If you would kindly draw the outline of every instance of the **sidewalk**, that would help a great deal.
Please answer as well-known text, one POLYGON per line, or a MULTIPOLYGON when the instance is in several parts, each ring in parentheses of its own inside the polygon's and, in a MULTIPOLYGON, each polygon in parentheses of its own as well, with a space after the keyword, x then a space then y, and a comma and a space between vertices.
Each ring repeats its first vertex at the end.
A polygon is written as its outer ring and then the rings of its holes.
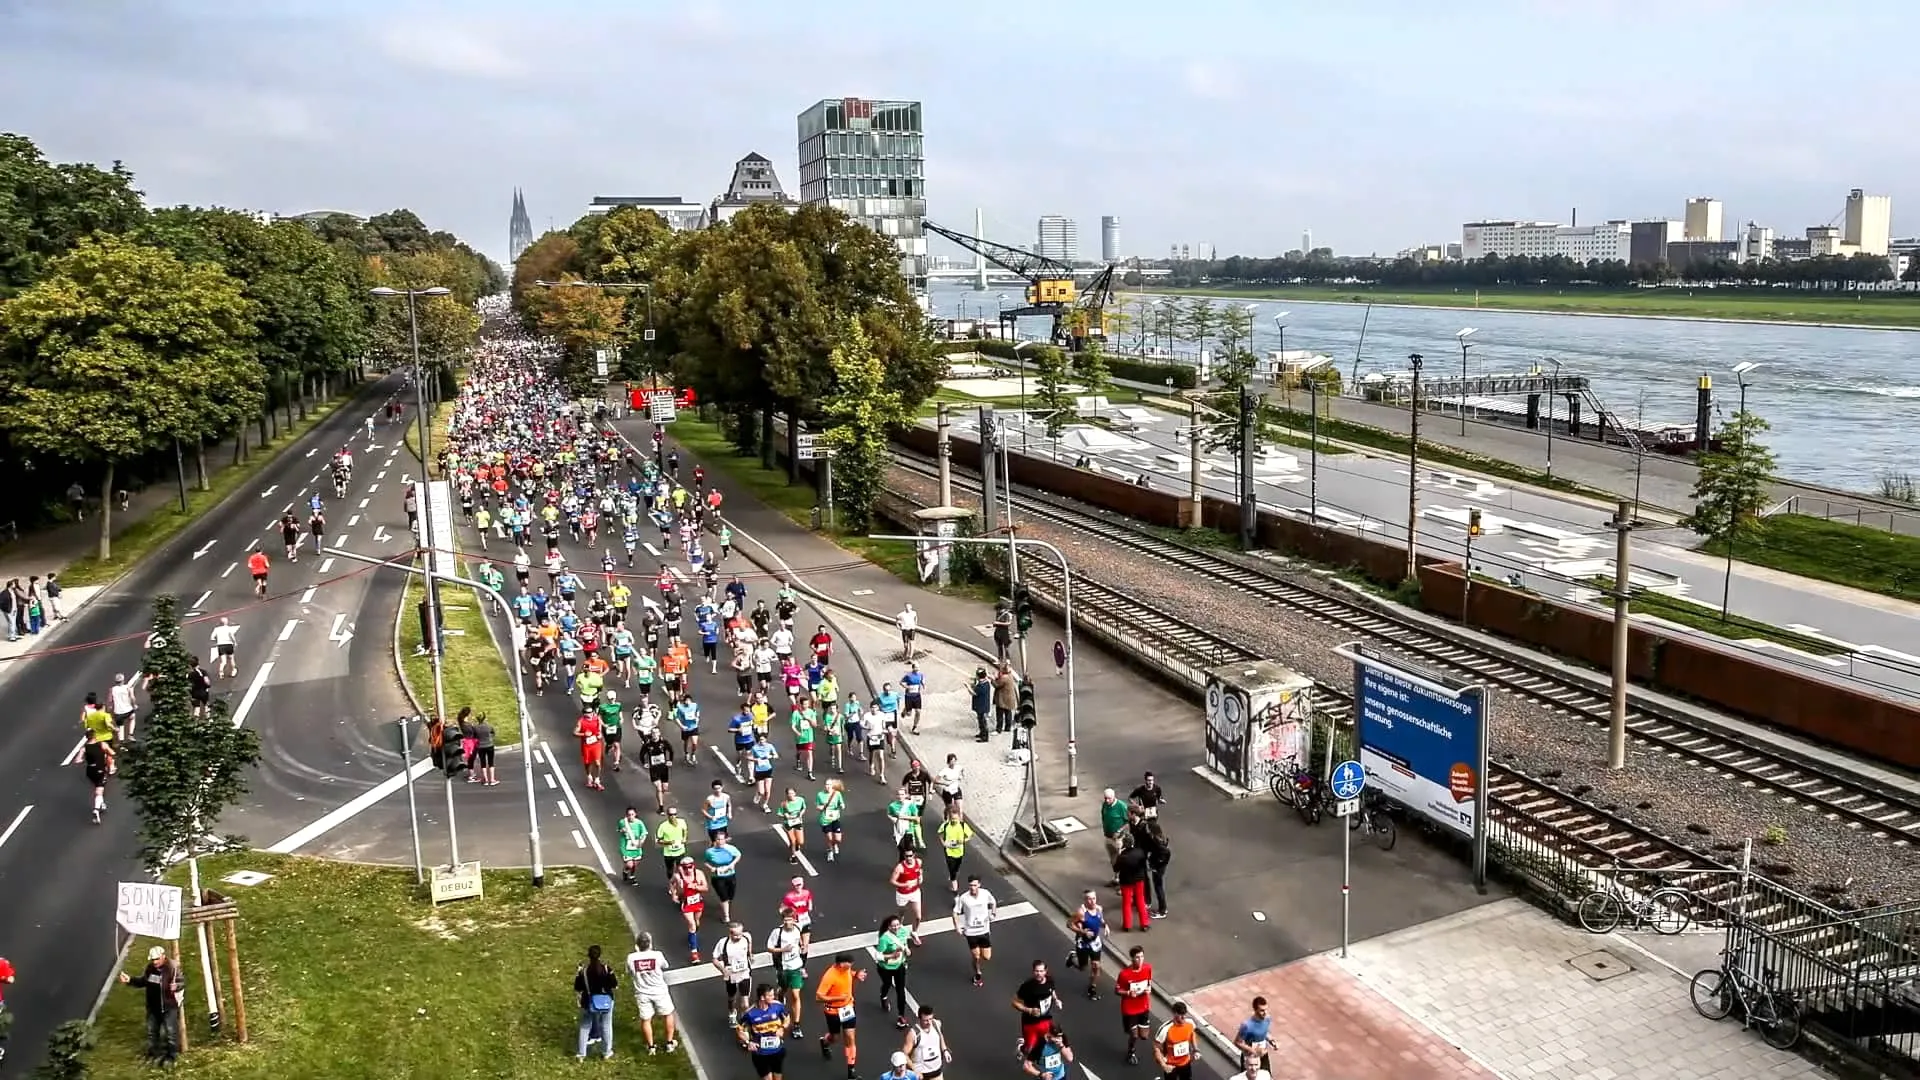
MULTIPOLYGON (((1392 853, 1354 851, 1355 945, 1349 961, 1338 961, 1339 831, 1307 828, 1262 799, 1230 800, 1188 771, 1200 759, 1202 711, 1082 639, 1077 655, 1080 797, 1068 799, 1064 681, 1040 672, 1036 751, 1043 815, 1069 834, 1067 848, 1011 861, 1056 904, 1091 887, 1105 894, 1104 850, 1096 833, 1102 787, 1130 791, 1143 767, 1153 767, 1170 794, 1163 815, 1177 851, 1168 880, 1172 918, 1154 921, 1151 935, 1116 934, 1114 947, 1146 946, 1160 986, 1230 1036, 1255 993, 1274 1002, 1279 1046, 1274 1063, 1287 1077, 1339 1080, 1376 1078, 1558 1077, 1594 1080, 1652 1075, 1720 1080, 1821 1074, 1798 1057, 1774 1052, 1733 1024, 1714 1025, 1691 1012, 1684 980, 1625 941, 1589 937, 1514 899, 1475 896, 1458 861, 1409 833, 1392 853), (1569 965, 1605 949, 1607 964, 1599 980, 1569 965)), ((867 563, 842 570, 850 555, 749 496, 729 489, 725 471, 707 464, 725 493, 737 551, 784 577, 783 566, 835 568, 794 574, 802 586, 874 614, 873 620, 833 610, 834 632, 859 653, 870 680, 897 680, 899 648, 891 614, 913 602, 924 627, 990 651, 988 606, 923 590, 867 563)), ((922 642, 929 689, 926 723, 909 745, 932 769, 953 752, 967 771, 968 812, 981 832, 1000 841, 1019 811, 1024 769, 1006 764, 1004 742, 977 744, 963 686, 975 664, 964 649, 922 642)), ((1035 659, 1046 655, 1056 629, 1043 618, 1032 636, 1035 659)))

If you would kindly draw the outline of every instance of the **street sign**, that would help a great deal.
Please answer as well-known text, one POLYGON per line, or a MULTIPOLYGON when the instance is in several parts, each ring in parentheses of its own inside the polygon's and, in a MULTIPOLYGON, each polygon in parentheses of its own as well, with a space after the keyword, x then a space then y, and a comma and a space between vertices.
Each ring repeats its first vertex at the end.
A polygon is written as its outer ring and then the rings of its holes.
POLYGON ((799 457, 805 461, 813 458, 815 446, 815 436, 811 434, 799 434, 796 438, 796 450, 799 457))
POLYGON ((1360 799, 1355 798, 1340 801, 1336 805, 1335 816, 1343 818, 1358 812, 1360 799))
POLYGON ((1332 772, 1330 787, 1335 798, 1342 801, 1357 800, 1366 783, 1366 773, 1360 763, 1354 760, 1346 760, 1337 765, 1332 772))
POLYGON ((614 350, 602 348, 596 349, 594 353, 597 378, 604 380, 608 379, 614 350))
POLYGON ((650 395, 647 400, 650 420, 655 423, 666 423, 674 421, 677 411, 677 405, 672 391, 662 391, 650 395))
POLYGON ((646 328, 643 332, 643 341, 648 342, 652 342, 656 340, 656 331, 652 328, 646 328))
POLYGON ((431 871, 430 888, 431 902, 435 905, 459 899, 483 897, 483 884, 480 861, 473 861, 446 867, 435 866, 431 871))

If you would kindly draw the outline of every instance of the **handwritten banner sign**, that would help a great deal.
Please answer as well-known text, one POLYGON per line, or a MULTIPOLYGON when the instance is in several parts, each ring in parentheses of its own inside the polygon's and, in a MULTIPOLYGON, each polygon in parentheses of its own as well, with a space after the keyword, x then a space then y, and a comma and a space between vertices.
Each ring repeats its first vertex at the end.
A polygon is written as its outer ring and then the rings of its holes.
POLYGON ((165 940, 177 940, 180 936, 183 906, 183 890, 177 886, 148 883, 121 882, 117 884, 116 923, 130 934, 165 940))

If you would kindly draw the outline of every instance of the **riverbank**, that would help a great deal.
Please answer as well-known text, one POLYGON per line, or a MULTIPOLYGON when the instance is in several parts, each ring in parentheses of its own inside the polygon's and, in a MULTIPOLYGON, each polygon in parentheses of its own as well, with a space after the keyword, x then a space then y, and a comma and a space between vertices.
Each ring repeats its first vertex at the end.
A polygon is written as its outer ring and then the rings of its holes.
POLYGON ((1862 294, 1830 295, 1774 290, 1723 291, 1663 288, 1655 290, 1391 290, 1362 287, 1289 286, 1261 288, 1149 288, 1143 291, 1164 295, 1262 299, 1292 303, 1422 309, 1455 309, 1541 315, 1561 315, 1673 322, 1705 322, 1866 330, 1920 331, 1920 293, 1869 297, 1862 294))

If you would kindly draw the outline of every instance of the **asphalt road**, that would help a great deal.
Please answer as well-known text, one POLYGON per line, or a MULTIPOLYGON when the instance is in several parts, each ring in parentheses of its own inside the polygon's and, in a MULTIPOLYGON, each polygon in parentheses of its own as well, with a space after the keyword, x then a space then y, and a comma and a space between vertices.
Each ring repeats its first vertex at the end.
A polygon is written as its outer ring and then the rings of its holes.
MULTIPOLYGON (((705 847, 698 806, 712 780, 725 779, 735 802, 734 842, 744 854, 733 912, 763 948, 791 878, 804 875, 816 896, 814 947, 804 1023, 810 1038, 790 1052, 787 1076, 843 1077, 841 1060, 822 1061, 810 1039, 823 1029, 810 989, 833 956, 820 943, 855 952, 864 968, 874 968, 870 946, 883 917, 895 911, 889 877, 896 859, 884 809, 894 789, 869 779, 862 767, 848 766, 844 846, 839 860, 828 864, 817 828, 810 828, 807 863, 789 864, 783 839, 770 817, 752 808, 752 788, 732 780, 720 757, 704 749, 697 766, 676 765, 673 775, 675 801, 694 828, 690 851, 697 859, 705 847)), ((1009 1001, 1034 960, 1046 960, 1058 974, 1070 943, 1057 913, 1047 911, 997 870, 998 858, 982 841, 974 843, 964 873, 975 873, 1000 902, 1003 914, 993 933, 995 952, 983 989, 971 986, 969 955, 952 931, 944 867, 937 858, 927 869, 925 945, 909 961, 913 1003, 932 1005, 955 1043, 956 1068, 965 1076, 979 1068, 1017 1070, 1013 1050, 1019 1027, 1009 1001)), ((605 871, 618 875, 615 822, 629 805, 639 807, 654 828, 652 787, 641 770, 607 771, 605 792, 584 790, 573 728, 576 711, 555 690, 533 701, 537 724, 562 782, 556 800, 578 800, 578 823, 605 871)), ((721 987, 710 963, 673 975, 680 1017, 707 1069, 716 1077, 752 1075, 730 1034, 721 987)), ((1078 996, 1085 985, 1075 973, 1060 978, 1066 1006, 1059 1018, 1075 1041, 1078 1063, 1092 1077, 1119 1075, 1127 1067, 1109 970, 1108 991, 1097 1004, 1078 996)), ((637 886, 621 886, 628 904, 672 963, 684 967, 688 956, 681 917, 666 892, 666 872, 651 841, 637 886)), ((724 725, 739 700, 724 658, 716 675, 696 663, 692 681, 706 741, 730 748, 724 725)), ((858 993, 862 1015, 861 1072, 878 1077, 901 1037, 877 1007, 878 979, 871 976, 858 993)), ((869 680, 896 679, 897 657, 869 663, 864 674, 841 641, 834 650, 842 685, 870 695, 869 680)), ((776 797, 790 784, 810 801, 831 774, 823 756, 815 771, 823 783, 808 782, 784 757, 776 776, 776 797)), ((722 574, 740 573, 753 599, 771 598, 778 586, 735 555, 722 574)), ((563 539, 562 551, 591 588, 601 579, 599 555, 563 539)), ((638 595, 649 595, 660 561, 644 550, 629 582, 638 595)), ((710 896, 700 938, 706 955, 725 931, 717 902, 710 896)), ((804 603, 794 621, 799 632, 824 620, 804 603)), ((889 777, 895 784, 908 763, 904 755, 889 764, 889 777)), ((775 741, 786 754, 793 744, 777 719, 775 741)), ((643 424, 621 424, 630 438, 642 438, 643 424)), ((695 642, 689 600, 684 636, 695 642)), ((685 561, 670 551, 664 560, 685 570, 685 561)), ((1202 1075, 1212 1076, 1216 1063, 1203 1058, 1202 1075)), ((1127 935, 1150 948, 1150 935, 1127 935)))
MULTIPOLYGON (((1456 562, 1466 557, 1469 511, 1480 510, 1483 534, 1471 542, 1474 571, 1501 579, 1517 574, 1528 589, 1585 603, 1600 597, 1593 579, 1612 576, 1615 534, 1607 525, 1613 510, 1422 464, 1418 489, 1420 550, 1456 562)), ((1759 641, 1738 644, 1766 660, 1828 679, 1853 680, 1899 695, 1920 695, 1920 619, 1896 601, 1858 600, 1833 587, 1736 565, 1732 578, 1732 611, 1752 619, 1826 638, 1854 655, 1824 658, 1759 641)), ((1261 505, 1332 526, 1404 545, 1408 510, 1408 469, 1403 459, 1348 453, 1314 455, 1307 449, 1282 446, 1253 470, 1261 505)), ((1717 612, 1727 589, 1724 562, 1685 550, 1695 539, 1683 530, 1663 529, 1637 533, 1630 552, 1635 586, 1703 604, 1701 612, 1717 612)), ((1187 493, 1190 483, 1189 446, 1174 433, 1185 421, 1157 410, 1160 423, 1123 434, 1133 444, 1086 451, 1066 444, 1058 457, 1069 462, 1086 452, 1102 471, 1129 479, 1144 474, 1156 490, 1187 493)), ((1203 453, 1202 487, 1211 495, 1233 498, 1238 470, 1224 451, 1203 453)), ((1015 426, 1012 445, 1036 457, 1053 457, 1053 446, 1038 423, 1023 435, 1015 426)), ((971 436, 978 423, 972 410, 955 410, 954 428, 971 436)))
MULTIPOLYGON (((90 823, 90 792, 77 761, 79 711, 86 692, 105 694, 116 673, 136 673, 151 618, 151 597, 172 592, 185 606, 188 645, 210 659, 209 625, 225 614, 239 627, 238 676, 215 685, 236 719, 262 729, 269 750, 246 815, 248 825, 293 828, 312 809, 284 793, 294 787, 274 749, 283 727, 351 711, 358 699, 348 669, 363 670, 378 643, 346 631, 376 585, 364 574, 309 555, 288 566, 273 522, 286 506, 325 486, 333 529, 351 512, 333 505, 322 470, 330 452, 351 441, 357 457, 355 500, 374 483, 363 421, 399 384, 383 381, 353 406, 340 408, 243 488, 70 619, 45 648, 11 661, 0 674, 0 713, 13 718, 0 732, 0 926, 0 948, 19 972, 6 1000, 16 1015, 10 1057, 16 1067, 31 1067, 54 1025, 87 1014, 116 955, 113 882, 140 879, 132 808, 110 783, 104 824, 90 823), (255 545, 267 550, 274 564, 269 599, 255 599, 243 560, 255 545)), ((321 782, 309 780, 310 798, 320 797, 321 782)), ((383 426, 372 442, 390 437, 383 426)))

